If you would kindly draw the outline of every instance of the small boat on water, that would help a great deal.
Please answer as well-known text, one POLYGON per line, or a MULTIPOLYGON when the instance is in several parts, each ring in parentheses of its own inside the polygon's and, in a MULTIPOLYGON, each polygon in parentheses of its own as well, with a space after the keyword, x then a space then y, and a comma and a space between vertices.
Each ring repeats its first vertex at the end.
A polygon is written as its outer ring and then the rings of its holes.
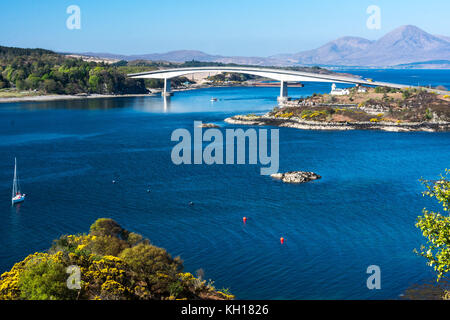
POLYGON ((211 102, 215 102, 219 99, 215 98, 211 98, 210 102, 211 100, 211 102))
POLYGON ((15 157, 15 163, 14 176, 12 194, 12 205, 26 201, 25 200, 25 194, 22 194, 20 187, 19 180, 17 173, 17 161, 15 157))

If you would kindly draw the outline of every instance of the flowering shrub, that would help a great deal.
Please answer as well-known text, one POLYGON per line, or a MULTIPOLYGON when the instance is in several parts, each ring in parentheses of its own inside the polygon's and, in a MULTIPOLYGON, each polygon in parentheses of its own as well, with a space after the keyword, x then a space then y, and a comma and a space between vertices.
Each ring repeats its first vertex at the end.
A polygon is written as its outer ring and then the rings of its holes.
POLYGON ((225 295, 215 290, 211 285, 189 273, 182 273, 183 266, 180 258, 172 258, 164 249, 151 245, 148 240, 137 234, 129 232, 110 219, 99 219, 92 225, 90 234, 76 235, 66 235, 55 241, 48 253, 36 253, 28 256, 22 261, 15 264, 11 270, 2 274, 0 278, 0 300, 33 299, 33 300, 68 299, 116 300, 133 299, 233 299, 233 295, 225 295), (68 275, 66 271, 68 266, 77 266, 80 270, 80 289, 71 290, 67 286, 68 275))
POLYGON ((278 117, 285 118, 289 118, 293 116, 293 112, 285 112, 287 113, 276 114, 275 117, 278 118, 278 117))

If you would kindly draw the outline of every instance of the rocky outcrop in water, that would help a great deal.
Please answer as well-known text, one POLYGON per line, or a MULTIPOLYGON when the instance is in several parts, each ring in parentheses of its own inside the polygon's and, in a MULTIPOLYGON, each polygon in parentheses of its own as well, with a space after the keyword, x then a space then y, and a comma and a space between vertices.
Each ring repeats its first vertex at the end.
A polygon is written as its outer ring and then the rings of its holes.
POLYGON ((314 180, 321 179, 321 176, 316 174, 317 173, 310 172, 295 171, 291 172, 283 173, 272 174, 271 176, 272 178, 280 180, 285 183, 292 183, 296 184, 305 183, 314 180))
POLYGON ((204 128, 219 128, 221 127, 217 125, 212 123, 203 123, 197 127, 204 128))

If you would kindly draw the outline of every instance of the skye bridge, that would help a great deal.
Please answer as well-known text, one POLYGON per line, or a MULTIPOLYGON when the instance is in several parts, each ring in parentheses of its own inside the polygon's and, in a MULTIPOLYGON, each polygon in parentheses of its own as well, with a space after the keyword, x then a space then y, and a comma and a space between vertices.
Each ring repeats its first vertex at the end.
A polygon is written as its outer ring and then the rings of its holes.
POLYGON ((288 94, 288 82, 324 82, 350 84, 373 86, 382 86, 400 89, 409 88, 412 86, 383 82, 379 82, 355 77, 343 76, 336 74, 324 74, 280 69, 256 67, 238 67, 216 66, 209 66, 205 67, 195 67, 181 68, 165 69, 146 72, 130 74, 127 75, 132 78, 139 78, 164 79, 164 88, 162 92, 163 97, 172 95, 171 88, 171 79, 175 77, 196 73, 219 72, 238 73, 254 75, 275 80, 280 82, 280 95, 277 100, 281 102, 289 99, 288 94))

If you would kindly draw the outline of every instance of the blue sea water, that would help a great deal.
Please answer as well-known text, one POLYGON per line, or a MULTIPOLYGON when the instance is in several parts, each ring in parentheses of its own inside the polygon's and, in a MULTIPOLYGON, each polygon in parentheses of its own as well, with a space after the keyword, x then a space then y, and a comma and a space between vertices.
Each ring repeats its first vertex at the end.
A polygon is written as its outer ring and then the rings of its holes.
MULTIPOLYGON (((47 249, 53 240, 61 235, 88 231, 89 226, 99 217, 111 217, 126 228, 144 235, 156 245, 164 247, 174 256, 180 255, 188 272, 203 268, 207 279, 212 279, 217 288, 228 288, 240 299, 396 299, 411 285, 433 279, 433 274, 423 259, 412 253, 424 240, 414 225, 423 208, 439 208, 429 199, 421 196, 422 187, 418 180, 422 177, 433 179, 450 166, 450 133, 398 133, 371 131, 327 132, 280 128, 280 171, 298 170, 313 171, 323 176, 321 180, 301 185, 286 185, 261 175, 259 165, 173 165, 170 155, 175 142, 170 141, 171 132, 179 127, 193 131, 193 120, 221 124, 221 130, 238 127, 223 122, 224 118, 237 114, 266 112, 274 106, 279 89, 273 88, 213 88, 176 93, 167 103, 160 97, 100 99, 73 101, 10 103, 0 105, 0 273, 31 253, 47 249), (11 209, 10 201, 14 156, 17 156, 23 192, 28 194, 24 204, 11 209), (367 290, 367 268, 370 264, 381 267, 381 290, 367 290), (218 101, 211 104, 210 97, 218 97, 218 101), (280 244, 280 236, 286 239, 285 245, 280 244), (244 216, 249 217, 246 224, 241 223, 244 216)), ((296 97, 330 90, 330 84, 306 84, 305 88, 289 88, 290 95, 296 97)), ((403 75, 395 72, 375 80, 403 80, 403 75)), ((448 70, 444 79, 450 79, 448 70)))
POLYGON ((353 73, 351 74, 359 75, 365 78, 369 78, 378 81, 394 82, 395 83, 416 86, 434 87, 439 85, 450 89, 450 81, 449 70, 431 69, 427 70, 415 69, 346 69, 339 72, 353 73))

